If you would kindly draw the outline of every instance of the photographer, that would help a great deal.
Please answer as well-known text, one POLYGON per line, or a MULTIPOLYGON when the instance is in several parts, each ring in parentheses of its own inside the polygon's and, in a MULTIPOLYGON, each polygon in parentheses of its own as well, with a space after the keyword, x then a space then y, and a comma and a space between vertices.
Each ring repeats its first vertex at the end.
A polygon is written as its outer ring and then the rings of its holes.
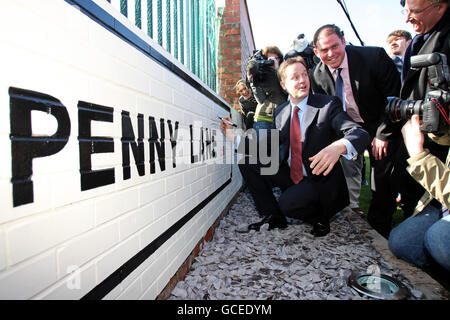
MULTIPOLYGON (((414 210, 413 216, 407 219, 391 231, 389 238, 389 247, 396 256, 420 267, 429 265, 433 260, 450 271, 450 217, 446 214, 449 207, 449 148, 450 142, 448 120, 446 127, 440 128, 437 135, 423 133, 433 131, 424 126, 420 127, 419 114, 423 115, 422 122, 430 122, 433 116, 425 115, 426 111, 436 111, 434 97, 439 94, 444 99, 436 99, 443 105, 448 116, 448 88, 449 84, 448 61, 450 50, 450 14, 447 0, 408 0, 400 2, 404 7, 403 13, 417 34, 406 50, 403 71, 403 82, 400 97, 421 105, 423 111, 414 113, 402 129, 404 143, 398 151, 399 163, 396 164, 399 185, 405 212, 414 210), (431 54, 440 56, 440 73, 429 72, 433 69, 423 67, 411 68, 412 56, 431 54), (445 79, 445 85, 435 79, 445 79)), ((404 113, 401 117, 406 121, 404 113)), ((404 106, 398 109, 406 110, 404 106)))
MULTIPOLYGON (((445 164, 428 150, 423 148, 424 136, 420 129, 419 115, 413 115, 403 128, 402 132, 407 149, 410 156, 408 160, 409 165, 407 169, 413 178, 425 188, 426 192, 420 200, 413 215, 392 230, 389 239, 390 250, 398 257, 420 267, 428 266, 431 261, 430 256, 440 265, 450 271, 450 216, 447 211, 450 206, 450 186, 449 182, 450 174, 450 151, 447 155, 445 164), (440 204, 434 204, 430 201, 434 198, 438 200, 440 204)), ((440 137, 432 136, 434 140, 445 146, 450 146, 450 131, 448 126, 447 133, 440 137)))
POLYGON ((287 95, 281 87, 277 73, 279 67, 283 60, 283 56, 280 50, 275 46, 267 46, 262 51, 258 51, 252 56, 247 64, 247 77, 254 95, 258 104, 255 112, 253 128, 257 131, 257 135, 260 129, 272 129, 273 114, 276 107, 287 100, 287 95))
MULTIPOLYGON (((447 58, 447 62, 450 57, 450 14, 448 6, 448 0, 407 0, 402 3, 404 7, 403 13, 405 17, 405 22, 412 24, 414 30, 417 34, 413 39, 405 52, 402 76, 403 81, 400 96, 401 99, 418 100, 424 99, 426 94, 429 90, 428 83, 429 78, 427 68, 415 69, 411 69, 411 57, 416 55, 429 54, 435 52, 443 53, 447 58)), ((394 178, 393 180, 397 182, 396 188, 402 197, 402 209, 405 217, 411 216, 418 201, 423 193, 423 187, 411 177, 406 170, 408 153, 403 142, 397 150, 395 169, 393 174, 394 178)), ((424 147, 444 162, 447 154, 447 148, 434 142, 425 134, 424 147)))

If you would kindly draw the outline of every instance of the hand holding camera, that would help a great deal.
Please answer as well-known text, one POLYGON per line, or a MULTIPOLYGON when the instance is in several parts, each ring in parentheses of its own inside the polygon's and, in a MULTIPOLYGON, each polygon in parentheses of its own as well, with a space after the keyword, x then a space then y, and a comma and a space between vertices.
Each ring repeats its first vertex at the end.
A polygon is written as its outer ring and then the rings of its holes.
POLYGON ((388 97, 388 103, 386 106, 386 112, 391 122, 397 122, 410 119, 414 115, 418 115, 422 120, 421 131, 428 133, 434 133, 438 134, 447 132, 447 129, 450 124, 449 116, 450 98, 449 88, 450 86, 450 75, 446 57, 443 53, 436 53, 421 55, 411 57, 411 67, 417 69, 427 67, 428 69, 429 86, 430 90, 427 93, 424 100, 404 100, 394 97, 388 97))
POLYGON ((403 126, 402 131, 404 141, 409 154, 412 157, 419 153, 423 151, 424 136, 421 130, 421 123, 419 115, 414 114, 408 122, 403 126))

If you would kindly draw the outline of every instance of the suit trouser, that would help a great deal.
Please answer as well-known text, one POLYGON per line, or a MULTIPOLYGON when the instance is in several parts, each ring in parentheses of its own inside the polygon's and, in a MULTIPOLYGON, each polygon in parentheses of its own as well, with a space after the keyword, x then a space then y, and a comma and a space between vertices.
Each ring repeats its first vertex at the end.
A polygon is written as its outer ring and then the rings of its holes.
POLYGON ((259 214, 263 216, 272 215, 283 215, 289 217, 303 220, 309 222, 314 222, 315 216, 319 209, 319 191, 314 182, 306 176, 299 184, 294 184, 290 178, 290 168, 285 164, 280 166, 278 172, 274 175, 260 175, 260 166, 256 164, 239 164, 239 168, 243 177, 252 196, 259 214), (275 197, 272 190, 272 185, 277 186, 283 191, 278 202, 275 197))
POLYGON ((355 208, 359 207, 359 200, 361 188, 362 171, 363 163, 363 155, 358 155, 355 160, 348 160, 341 156, 341 162, 349 193, 350 202, 349 207, 351 208, 355 208))
POLYGON ((388 238, 392 225, 392 217, 396 207, 396 201, 397 191, 394 183, 392 174, 394 169, 396 151, 399 145, 399 140, 395 140, 389 142, 386 156, 379 160, 375 160, 375 159, 370 151, 371 180, 370 178, 372 194, 370 205, 367 218, 370 225, 384 237, 388 238))

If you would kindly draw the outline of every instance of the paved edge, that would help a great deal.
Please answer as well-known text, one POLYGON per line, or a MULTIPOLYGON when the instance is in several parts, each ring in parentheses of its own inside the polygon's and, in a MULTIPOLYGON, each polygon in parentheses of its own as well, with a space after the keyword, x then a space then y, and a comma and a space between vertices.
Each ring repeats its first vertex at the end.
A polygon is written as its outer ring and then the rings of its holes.
POLYGON ((422 292, 427 300, 450 300, 450 293, 440 284, 424 271, 400 259, 393 255, 388 246, 388 241, 372 228, 369 224, 353 211, 347 210, 344 215, 351 225, 355 227, 359 232, 373 247, 381 256, 395 268, 398 268, 403 276, 409 281, 414 288, 422 292))

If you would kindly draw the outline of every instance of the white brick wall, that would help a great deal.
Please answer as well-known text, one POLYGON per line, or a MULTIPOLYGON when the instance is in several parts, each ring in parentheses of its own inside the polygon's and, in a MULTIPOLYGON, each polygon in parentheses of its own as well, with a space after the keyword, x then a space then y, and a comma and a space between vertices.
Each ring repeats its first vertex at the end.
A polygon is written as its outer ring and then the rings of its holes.
POLYGON ((139 252, 139 239, 138 235, 129 238, 121 242, 120 244, 109 250, 98 258, 96 263, 97 273, 97 281, 100 282, 102 281, 115 271, 132 257, 139 252))
POLYGON ((0 228, 0 271, 1 271, 6 268, 7 264, 6 255, 6 238, 4 234, 4 232, 2 228, 0 228))
POLYGON ((80 267, 92 260, 115 245, 119 243, 119 226, 116 221, 94 229, 59 246, 57 250, 58 278, 66 276, 69 269, 73 266, 78 266, 80 267))
POLYGON ((35 300, 40 300, 44 299, 49 300, 71 300, 78 299, 88 293, 96 283, 96 279, 95 265, 92 263, 78 269, 76 265, 69 266, 65 273, 65 277, 40 293, 31 298, 35 300))
MULTIPOLYGON (((64 1, 56 0, 31 1, 23 0, 1 0, 0 5, 0 28, 9 32, 0 32, 0 104, 0 147, 4 152, 0 161, 0 299, 79 299, 88 293, 226 182, 233 169, 233 181, 214 199, 108 294, 104 299, 155 299, 241 186, 241 177, 236 166, 222 165, 222 139, 217 118, 228 114, 224 109, 154 61, 64 1), (69 140, 62 150, 53 155, 33 159, 33 202, 13 207, 10 111, 9 87, 15 87, 47 94, 61 101, 69 114, 71 130, 69 140), (92 170, 114 168, 115 183, 81 192, 78 101, 114 108, 113 122, 91 121, 91 137, 104 136, 114 138, 114 152, 91 154, 92 170), (130 147, 131 179, 123 180, 121 111, 129 111, 135 136, 137 136, 137 114, 144 114, 144 145, 145 175, 139 177, 130 147), (190 163, 190 140, 189 127, 192 123, 195 129, 202 127, 216 130, 216 158, 206 163, 190 163), (155 117, 159 135, 159 119, 165 119, 166 170, 162 172, 156 162, 156 174, 150 174, 148 116, 155 117), (172 154, 167 120, 179 122, 176 168, 172 168, 172 154)), ((133 25, 106 1, 93 1, 163 54, 168 59, 198 81, 194 75, 133 25)), ((52 135, 59 125, 53 116, 43 112, 32 111, 33 134, 52 135)), ((199 134, 196 130, 194 144, 197 154, 199 134)))
POLYGON ((25 299, 29 298, 48 287, 52 284, 56 282, 56 263, 55 250, 51 250, 47 252, 18 265, 5 271, 0 274, 0 299, 25 299))
POLYGON ((26 219, 22 221, 9 223, 4 225, 5 235, 8 240, 9 261, 13 265, 59 244, 89 230, 94 227, 94 214, 93 205, 88 202, 53 212, 45 213, 26 219))

